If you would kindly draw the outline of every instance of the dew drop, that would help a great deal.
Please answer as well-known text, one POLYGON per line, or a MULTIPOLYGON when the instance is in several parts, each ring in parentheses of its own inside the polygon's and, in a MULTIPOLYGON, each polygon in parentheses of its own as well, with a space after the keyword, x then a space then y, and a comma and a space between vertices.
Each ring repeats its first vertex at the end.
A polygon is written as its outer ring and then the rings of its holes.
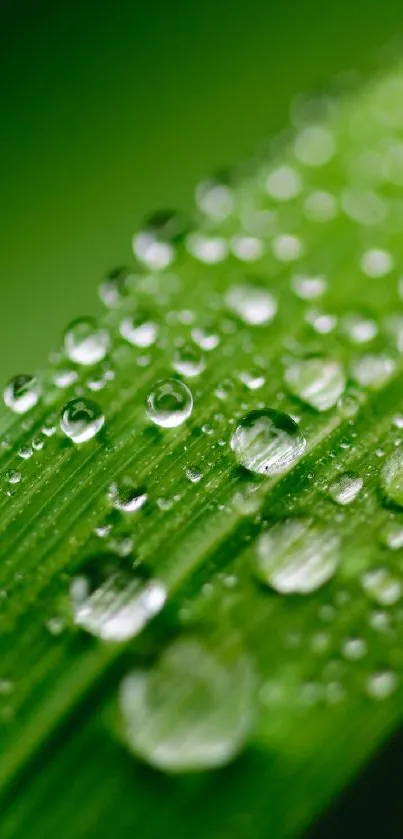
POLYGON ((134 235, 132 245, 135 256, 151 270, 161 270, 169 266, 175 258, 176 246, 185 232, 185 224, 180 214, 169 211, 163 211, 152 216, 146 223, 141 231, 134 235))
POLYGON ((111 309, 117 308, 121 302, 127 291, 127 280, 132 276, 129 270, 125 268, 116 268, 109 272, 99 286, 99 297, 106 308, 111 309))
POLYGON ((360 266, 363 273, 372 278, 380 278, 390 273, 393 267, 393 260, 391 254, 387 251, 379 249, 371 249, 364 253, 361 259, 360 266))
POLYGON ((297 169, 287 165, 282 165, 272 171, 267 178, 265 186, 267 192, 270 196, 278 201, 288 201, 296 197, 301 190, 301 179, 297 169))
POLYGON ((257 474, 268 475, 280 474, 285 471, 296 462, 305 450, 306 442, 296 422, 287 414, 271 409, 252 411, 242 419, 235 430, 230 443, 232 449, 238 462, 249 471, 257 474))
POLYGON ((128 746, 134 753, 148 763, 168 773, 183 773, 210 769, 224 765, 234 758, 243 746, 250 731, 253 717, 253 678, 249 661, 245 654, 231 648, 218 652, 204 640, 187 636, 173 642, 149 671, 134 671, 124 678, 120 688, 119 703, 125 727, 128 746))
POLYGON ((276 314, 277 310, 277 303, 272 294, 265 289, 251 284, 239 284, 231 287, 226 294, 226 305, 245 322, 250 325, 263 325, 272 321, 276 314))
POLYGON ((215 349, 220 343, 220 338, 218 334, 212 330, 207 328, 196 327, 192 329, 191 334, 192 339, 202 350, 207 351, 211 351, 215 349))
POLYGON ((351 367, 351 377, 363 387, 376 390, 381 387, 390 378, 394 371, 396 366, 393 359, 385 355, 366 354, 353 360, 351 367))
POLYGON ((402 508, 403 506, 403 446, 399 446, 388 458, 384 464, 381 473, 381 485, 386 498, 402 508))
POLYGON ((189 253, 201 262, 210 265, 218 264, 226 258, 228 251, 228 246, 226 240, 221 237, 208 235, 198 232, 194 232, 187 237, 186 244, 189 253))
POLYGON ((41 394, 41 388, 38 381, 34 376, 22 374, 15 377, 8 383, 4 391, 4 399, 5 405, 17 414, 24 414, 37 405, 41 394))
POLYGON ((184 383, 176 379, 164 379, 157 382, 152 388, 147 397, 147 414, 150 420, 156 425, 167 428, 171 428, 179 426, 188 419, 192 411, 193 405, 193 398, 190 390, 184 383))
POLYGON ((396 603, 400 599, 402 591, 401 585, 398 579, 386 568, 379 568, 365 572, 362 576, 361 583, 364 591, 376 604, 383 606, 390 606, 396 603))
POLYGON ((136 636, 153 617, 160 612, 166 602, 166 591, 163 583, 155 579, 144 579, 144 575, 129 566, 129 563, 113 555, 108 555, 103 557, 96 557, 89 563, 85 572, 74 577, 70 587, 70 598, 75 624, 100 639, 111 642, 122 642, 136 636))
POLYGON ((341 323, 342 330, 351 342, 355 344, 363 344, 369 342, 375 338, 378 333, 378 325, 374 320, 359 313, 354 312, 344 316, 341 323))
POLYGON ((62 409, 60 421, 61 428, 65 435, 71 439, 74 443, 79 444, 86 442, 95 436, 103 427, 105 419, 101 409, 98 404, 84 397, 72 400, 62 409))
POLYGON ((291 262, 298 259, 301 255, 303 251, 302 241, 297 236, 289 234, 280 234, 274 238, 272 246, 274 255, 280 262, 291 262))
POLYGON ((285 594, 307 594, 318 589, 333 577, 338 567, 340 559, 340 543, 338 535, 331 530, 308 519, 289 519, 274 525, 268 532, 262 533, 258 540, 255 561, 257 573, 260 579, 276 591, 285 594))
POLYGON ((393 551, 403 548, 403 524, 395 522, 389 522, 385 527, 382 533, 382 540, 386 547, 393 551))
POLYGON ((285 381, 291 393, 317 411, 325 411, 336 405, 346 386, 346 377, 342 367, 338 361, 324 357, 314 357, 296 361, 289 366, 285 373, 285 381))
POLYGON ((309 194, 304 201, 304 212, 306 217, 310 220, 314 222, 324 223, 332 219, 336 216, 338 211, 337 202, 335 198, 331 193, 324 191, 316 191, 309 194))
POLYGON ((396 674, 391 671, 385 671, 372 674, 368 679, 366 685, 366 691, 368 696, 372 699, 379 701, 386 699, 394 693, 397 687, 398 682, 396 674))
POLYGON ((316 299, 325 293, 327 284, 325 278, 321 276, 314 276, 296 275, 292 280, 292 287, 296 295, 302 299, 307 300, 311 300, 316 299))
POLYGON ((173 369, 181 375, 187 378, 192 378, 196 377, 202 373, 206 366, 204 358, 198 347, 190 343, 186 343, 176 349, 172 363, 173 369))
POLYGON ((357 637, 353 637, 345 640, 342 646, 342 653, 345 658, 350 661, 357 661, 363 659, 367 653, 367 644, 365 640, 357 637))
POLYGON ((137 347, 146 348, 152 346, 156 341, 158 333, 158 325, 145 313, 137 313, 134 315, 126 317, 121 321, 119 329, 122 337, 129 343, 137 347))
POLYGON ((65 332, 64 341, 65 351, 68 358, 73 362, 80 365, 88 366, 93 365, 104 359, 110 347, 110 337, 107 330, 98 326, 95 320, 91 318, 81 318, 71 323, 65 332))
POLYGON ((248 370, 240 371, 238 375, 240 380, 249 390, 254 391, 260 389, 265 383, 266 379, 261 370, 257 369, 248 370))
POLYGON ((6 477, 7 482, 11 485, 15 485, 21 482, 21 477, 22 477, 20 472, 14 469, 7 472, 6 477))
POLYGON ((346 471, 339 478, 330 485, 329 490, 329 494, 334 502, 342 506, 346 506, 350 504, 355 500, 362 488, 363 484, 363 479, 352 472, 346 471))
POLYGON ((114 482, 108 487, 108 500, 115 509, 125 513, 133 513, 138 511, 146 502, 148 497, 145 487, 134 487, 129 483, 123 482, 119 484, 114 482))
POLYGON ((330 161, 334 155, 335 149, 335 145, 333 135, 327 128, 317 125, 311 125, 301 130, 296 137, 294 145, 294 151, 298 160, 305 165, 311 167, 321 167, 330 161))
POLYGON ((227 218, 232 212, 234 201, 232 191, 228 185, 218 180, 211 180, 200 183, 197 187, 196 192, 196 202, 199 208, 203 213, 216 221, 220 222, 227 218))

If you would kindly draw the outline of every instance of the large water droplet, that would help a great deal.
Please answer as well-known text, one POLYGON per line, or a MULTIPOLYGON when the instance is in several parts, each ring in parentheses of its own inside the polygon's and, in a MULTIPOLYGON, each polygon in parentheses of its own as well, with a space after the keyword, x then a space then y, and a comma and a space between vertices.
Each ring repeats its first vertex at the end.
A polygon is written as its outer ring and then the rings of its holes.
POLYGON ((342 506, 346 506, 353 502, 361 490, 363 485, 363 479, 352 472, 344 472, 329 486, 329 493, 332 499, 338 504, 342 506))
POLYGON ((335 405, 345 389, 346 383, 346 377, 342 367, 338 361, 324 357, 315 357, 295 361, 288 367, 285 373, 285 381, 291 393, 317 411, 326 411, 335 405))
POLYGON ((142 759, 161 770, 171 773, 179 773, 209 769, 227 764, 242 748, 250 731, 253 715, 253 678, 249 661, 245 654, 231 647, 219 652, 202 640, 195 638, 184 638, 176 641, 168 647, 150 671, 134 671, 123 680, 120 690, 120 707, 124 722, 129 748, 142 759))
POLYGON ((241 318, 245 322, 251 325, 263 325, 268 323, 275 317, 277 310, 277 303, 272 294, 265 289, 251 284, 240 284, 231 287, 226 295, 226 300, 227 306, 241 318))
POLYGON ((273 475, 282 473, 295 463, 305 450, 306 442, 296 422, 287 414, 271 409, 252 411, 242 419, 236 429, 231 439, 231 447, 239 463, 245 468, 254 473, 265 475, 273 475))
POLYGON ((41 393, 41 387, 35 376, 22 374, 13 378, 7 385, 4 391, 4 399, 5 405, 15 413, 19 414, 23 414, 29 411, 38 403, 41 393))
POLYGON ((340 541, 338 535, 332 530, 309 519, 289 519, 274 525, 268 532, 262 533, 257 542, 256 561, 256 569, 259 577, 268 585, 279 593, 288 594, 305 594, 315 591, 332 578, 337 570, 340 559, 340 541))
POLYGON ((104 424, 105 418, 99 405, 91 400, 84 398, 78 398, 71 401, 62 409, 60 421, 61 428, 65 435, 71 439, 74 443, 79 444, 86 442, 95 436, 102 428, 104 424))
POLYGON ((112 554, 102 557, 96 557, 90 562, 84 572, 73 578, 70 588, 70 596, 75 624, 98 638, 112 642, 122 642, 137 635, 143 628, 163 607, 166 600, 166 591, 163 583, 155 579, 144 579, 144 575, 129 566, 128 561, 124 561, 112 554))
POLYGON ((64 345, 66 354, 70 360, 77 364, 86 366, 93 365, 104 359, 110 347, 110 337, 107 330, 98 326, 95 320, 91 318, 81 318, 70 324, 66 331, 64 338, 64 345))
POLYGON ((150 391, 147 397, 147 412, 148 416, 152 422, 159 426, 167 428, 171 428, 179 426, 190 416, 193 406, 193 398, 190 390, 184 383, 176 379, 164 379, 157 382, 150 391))
POLYGON ((399 446, 390 456, 386 461, 383 466, 381 474, 381 482, 383 491, 388 499, 399 506, 403 507, 403 446, 399 446))

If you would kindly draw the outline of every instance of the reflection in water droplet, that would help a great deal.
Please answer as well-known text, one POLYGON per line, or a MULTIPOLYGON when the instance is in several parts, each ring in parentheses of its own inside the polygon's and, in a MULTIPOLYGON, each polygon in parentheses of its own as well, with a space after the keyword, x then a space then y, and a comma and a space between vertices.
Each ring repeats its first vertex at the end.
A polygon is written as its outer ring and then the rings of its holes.
POLYGON ((19 414, 23 414, 29 411, 38 403, 41 393, 41 388, 36 377, 29 375, 22 374, 13 378, 7 385, 4 391, 4 399, 5 405, 15 413, 19 414))
POLYGON ((352 472, 345 472, 329 486, 329 494, 336 503, 342 506, 348 505, 355 500, 362 488, 363 484, 363 479, 352 472))
POLYGON ((132 345, 143 348, 147 348, 155 343, 158 333, 158 326, 149 315, 140 312, 124 318, 119 327, 121 336, 132 345))
POLYGON ((377 701, 381 701, 392 695, 397 688, 398 682, 396 674, 391 671, 385 671, 383 672, 373 674, 368 678, 366 686, 366 691, 369 697, 377 701))
POLYGON ((198 347, 190 343, 186 343, 175 350, 172 366, 176 372, 187 378, 193 378, 201 374, 206 366, 204 358, 198 347))
POLYGON ((76 364, 89 366, 97 363, 105 358, 110 346, 110 337, 107 330, 98 326, 95 320, 91 318, 81 318, 70 324, 65 333, 64 340, 65 351, 68 358, 76 364))
POLYGON ((242 748, 251 728, 253 716, 253 679, 249 660, 241 650, 229 648, 219 652, 204 641, 196 638, 182 638, 172 643, 149 671, 135 671, 126 676, 121 685, 119 699, 129 748, 138 756, 153 766, 170 773, 180 773, 210 769, 227 764, 242 748))
POLYGON ((318 411, 326 411, 335 405, 344 391, 346 384, 346 376, 339 362, 326 357, 314 357, 296 361, 287 368, 285 374, 285 381, 291 393, 318 411))
POLYGON ((287 414, 269 409, 250 412, 240 421, 231 439, 231 447, 238 461, 243 467, 256 474, 273 475, 282 473, 295 463, 305 450, 306 442, 296 422, 287 414))
POLYGON ((163 583, 155 579, 147 579, 125 561, 113 555, 94 558, 88 565, 84 572, 73 578, 70 588, 70 597, 75 624, 100 639, 112 642, 121 642, 136 636, 150 620, 162 610, 166 600, 166 591, 163 583))
POLYGON ((86 398, 78 398, 71 401, 62 409, 60 421, 61 428, 65 435, 71 439, 74 443, 79 444, 86 442, 95 436, 103 427, 105 419, 101 409, 98 404, 86 398))
POLYGON ((265 289, 251 284, 240 284, 231 287, 226 295, 226 303, 229 308, 239 316, 242 320, 250 325, 263 325, 268 323, 275 317, 277 310, 277 303, 273 295, 265 289))
POLYGON ((137 512, 144 505, 147 500, 147 493, 145 487, 134 487, 129 483, 123 482, 120 484, 114 482, 109 486, 108 493, 108 498, 111 504, 115 509, 125 513, 130 513, 137 512))
POLYGON ((256 568, 259 578, 279 593, 288 594, 305 594, 315 591, 332 578, 337 570, 340 559, 340 540, 335 532, 309 519, 289 519, 273 526, 269 531, 262 534, 257 541, 256 568))
POLYGON ((403 507, 403 446, 399 446, 389 457, 384 464, 381 473, 381 483, 383 491, 387 499, 399 506, 403 507))
POLYGON ((157 382, 153 387, 147 397, 147 412, 148 416, 152 422, 159 426, 167 428, 171 428, 179 426, 190 416, 193 406, 193 400, 191 392, 187 386, 181 381, 174 379, 165 379, 157 382))

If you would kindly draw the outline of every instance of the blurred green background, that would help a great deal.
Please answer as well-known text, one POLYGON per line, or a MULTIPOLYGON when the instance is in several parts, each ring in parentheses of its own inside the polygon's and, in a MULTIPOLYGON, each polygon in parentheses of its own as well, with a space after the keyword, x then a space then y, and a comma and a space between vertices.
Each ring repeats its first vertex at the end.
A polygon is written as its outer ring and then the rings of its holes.
POLYGON ((274 2, 259 0, 139 0, 125 3, 120 0, 52 0, 2 0, 0 15, 0 77, 2 81, 0 151, 1 184, 0 195, 0 380, 42 364, 68 320, 79 315, 97 311, 96 286, 105 269, 129 262, 131 233, 145 214, 160 207, 190 206, 195 182, 210 171, 244 157, 263 137, 286 124, 290 101, 299 92, 327 85, 333 74, 356 68, 366 76, 376 50, 403 28, 402 1, 340 0, 335 4, 317 0, 274 2))

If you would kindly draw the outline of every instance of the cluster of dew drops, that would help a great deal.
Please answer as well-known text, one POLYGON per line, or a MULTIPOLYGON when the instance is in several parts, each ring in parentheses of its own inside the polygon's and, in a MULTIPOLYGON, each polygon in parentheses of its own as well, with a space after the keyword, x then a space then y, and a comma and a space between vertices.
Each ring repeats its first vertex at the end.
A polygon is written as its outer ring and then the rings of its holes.
MULTIPOLYGON (((282 411, 283 393, 273 404, 253 397, 264 392, 272 371, 261 357, 236 372, 243 399, 227 440, 222 441, 237 467, 254 478, 251 489, 259 491, 259 478, 283 477, 311 446, 298 414, 349 423, 352 439, 354 420, 371 393, 384 387, 397 371, 403 346, 403 314, 396 305, 381 316, 364 305, 337 315, 323 305, 333 278, 314 270, 315 259, 303 237, 329 240, 329 249, 352 228, 357 246, 353 271, 359 278, 360 294, 373 283, 387 283, 398 301, 403 299, 397 250, 386 246, 389 230, 399 233, 403 227, 403 128, 403 80, 397 77, 380 84, 363 118, 369 125, 367 136, 352 112, 347 120, 327 120, 336 104, 307 101, 293 108, 294 136, 286 154, 264 155, 234 178, 225 174, 199 184, 196 191, 196 223, 189 226, 178 212, 157 213, 132 237, 136 269, 111 271, 99 288, 107 316, 100 322, 82 317, 67 328, 52 383, 60 390, 76 387, 76 394, 60 411, 60 431, 79 448, 101 433, 107 418, 97 401, 85 392, 101 390, 116 376, 108 360, 114 345, 113 328, 124 346, 137 348, 140 367, 150 364, 149 353, 160 339, 160 326, 151 306, 133 308, 137 285, 162 295, 178 273, 195 267, 233 277, 235 264, 245 278, 226 284, 223 292, 212 296, 211 310, 224 312, 221 331, 211 320, 199 324, 192 309, 166 313, 166 321, 188 327, 189 338, 177 340, 171 359, 172 374, 151 384, 144 405, 145 418, 168 435, 193 417, 197 378, 214 366, 214 353, 223 343, 229 349, 238 329, 253 346, 253 334, 266 335, 287 307, 282 300, 288 293, 302 308, 303 324, 312 336, 304 352, 295 336, 287 337, 282 386, 296 410, 282 411), (264 266, 270 264, 274 282, 265 283, 264 266), (332 185, 335 164, 344 181, 332 185), (90 371, 84 388, 81 383, 81 371, 90 371), (335 336, 330 353, 325 339, 335 336), (276 285, 276 269, 282 278, 276 285)), ((248 740, 255 716, 256 682, 249 656, 236 643, 218 652, 208 639, 190 635, 170 643, 150 671, 132 671, 121 682, 119 701, 129 746, 137 756, 170 772, 210 768, 227 763, 248 740), (198 697, 200 685, 205 693, 201 704, 198 697)), ((115 543, 115 550, 73 579, 69 594, 76 624, 106 642, 119 643, 134 637, 166 604, 167 587, 135 564, 129 570, 125 560, 133 548, 130 536, 115 543)), ((254 545, 254 571, 261 584, 280 595, 308 596, 329 582, 341 566, 342 546, 333 514, 331 523, 304 516, 287 516, 262 530, 254 545)), ((387 608, 397 604, 403 591, 398 575, 381 565, 361 574, 361 587, 376 609, 371 614, 371 627, 386 635, 393 631, 387 608)), ((393 417, 394 449, 382 462, 379 481, 382 497, 396 509, 403 508, 403 450, 399 437, 403 416, 393 417)), ((367 656, 367 640, 357 635, 342 639, 340 660, 330 660, 326 699, 336 705, 344 696, 338 676, 341 662, 359 662, 367 656)), ((4 390, 5 405, 17 414, 27 414, 46 394, 35 376, 19 375, 4 390)), ((338 508, 348 508, 365 490, 364 475, 342 470, 327 487, 327 495, 338 508)), ((147 489, 113 482, 107 491, 110 504, 116 510, 130 516, 147 503, 147 489)), ((398 687, 398 673, 389 665, 366 674, 365 693, 373 700, 387 699, 398 687)), ((393 553, 403 548, 403 523, 391 516, 382 534, 383 545, 393 553)), ((281 684, 272 679, 258 693, 271 708, 282 703, 281 684)), ((320 685, 308 682, 301 687, 300 700, 309 705, 319 700, 320 685)), ((329 639, 324 630, 311 638, 313 651, 325 653, 329 639)), ((215 395, 223 402, 233 390, 232 380, 216 385, 215 395)), ((193 464, 185 470, 189 482, 197 485, 204 475, 193 464)), ((337 606, 321 605, 321 621, 331 622, 337 606)), ((11 494, 22 475, 16 468, 8 473, 11 494)), ((19 452, 26 460, 41 443, 39 439, 19 452)), ((102 523, 95 530, 100 539, 110 535, 110 525, 102 523)), ((43 437, 56 433, 56 422, 43 427, 43 437)), ((339 605, 348 602, 348 592, 338 591, 339 605)), ((254 510, 253 500, 244 498, 244 511, 254 510)), ((287 643, 296 647, 298 638, 289 636, 287 643)), ((56 634, 60 629, 56 619, 50 628, 56 634)))

